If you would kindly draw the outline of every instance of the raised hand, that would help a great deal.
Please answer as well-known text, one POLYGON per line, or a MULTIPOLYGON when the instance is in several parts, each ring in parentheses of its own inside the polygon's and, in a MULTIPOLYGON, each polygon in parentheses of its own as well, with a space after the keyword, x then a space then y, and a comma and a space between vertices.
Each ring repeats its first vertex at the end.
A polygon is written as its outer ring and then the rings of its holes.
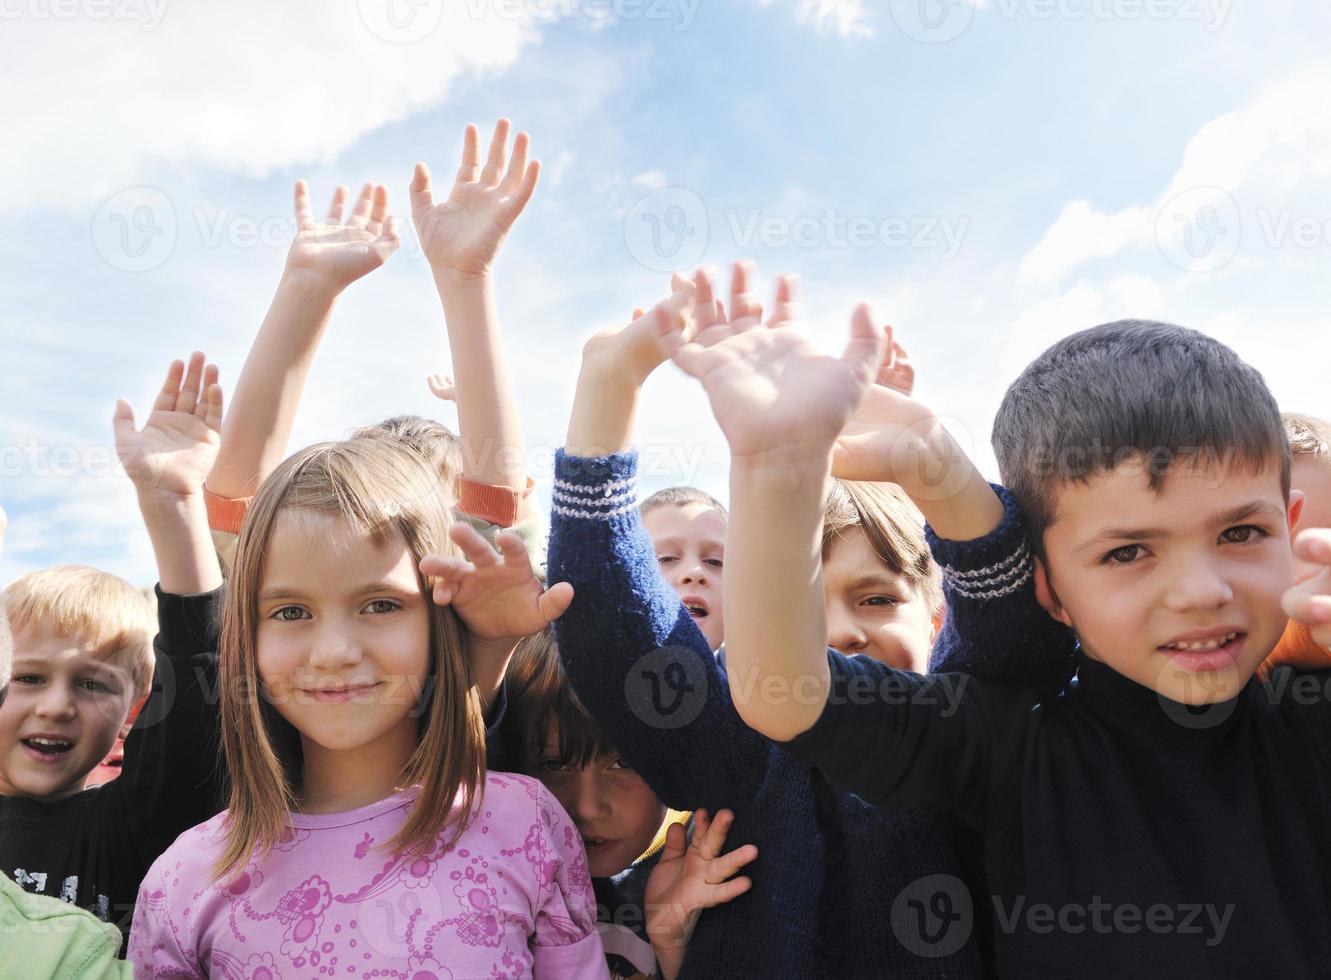
POLYGON ((449 375, 437 374, 427 376, 427 384, 432 394, 440 400, 456 403, 456 386, 453 378, 449 375))
POLYGON ((661 321, 674 324, 684 331, 694 310, 695 282, 675 272, 671 278, 671 295, 647 312, 635 308, 631 322, 612 326, 597 333, 583 345, 583 365, 618 376, 627 375, 627 379, 640 386, 652 371, 669 356, 660 343, 661 321))
POLYGON ((486 276, 505 237, 534 192, 540 169, 539 161, 528 162, 529 140, 527 133, 519 133, 513 143, 511 160, 508 155, 509 119, 498 120, 484 166, 480 164, 478 130, 470 124, 465 131, 461 164, 448 199, 436 205, 433 197, 430 172, 424 163, 417 163, 411 186, 412 213, 421 244, 434 273, 470 278, 486 276))
MULTIPOLYGON (((748 297, 749 268, 735 264, 729 320, 722 316, 709 323, 700 315, 696 337, 688 341, 676 324, 661 323, 661 342, 677 365, 703 383, 716 418, 730 445, 732 462, 761 467, 826 460, 841 429, 866 395, 886 346, 883 331, 875 326, 866 303, 853 313, 850 339, 841 357, 824 355, 790 320, 793 284, 787 280, 778 287, 777 311, 766 326, 760 318, 761 309, 748 297)), ((713 291, 705 273, 697 276, 697 307, 706 312, 713 291)))
POLYGON ((431 594, 436 605, 451 605, 475 637, 488 641, 516 640, 544 629, 567 609, 573 599, 573 587, 568 583, 559 583, 546 590, 533 571, 528 553, 519 536, 504 530, 495 537, 502 555, 478 532, 468 524, 456 523, 448 533, 466 557, 426 556, 420 563, 421 574, 437 577, 431 594))
POLYGON ((348 218, 343 221, 348 192, 346 187, 338 186, 326 217, 317 222, 312 213, 308 185, 301 179, 295 185, 295 210, 297 234, 288 254, 286 274, 311 275, 338 291, 384 264, 401 243, 394 217, 388 211, 388 191, 383 185, 366 183, 348 218))
POLYGON ((733 822, 733 812, 722 809, 711 822, 705 809, 695 811, 692 842, 686 846, 684 825, 671 824, 660 857, 647 882, 644 893, 648 930, 663 978, 673 980, 683 960, 688 941, 701 911, 730 901, 749 890, 752 881, 747 877, 733 878, 738 871, 758 857, 757 847, 749 844, 722 855, 727 834, 733 822))
POLYGON ((167 501, 201 495, 204 481, 212 467, 219 449, 222 417, 222 390, 217 383, 218 371, 216 365, 206 364, 204 353, 194 352, 187 365, 179 360, 173 361, 143 429, 136 429, 132 407, 123 398, 117 401, 113 422, 117 452, 124 468, 142 496, 167 501))
POLYGON ((888 344, 886 352, 875 379, 876 384, 896 391, 908 397, 912 395, 915 383, 915 370, 904 348, 893 340, 890 326, 888 329, 888 344))
POLYGON ((1325 648, 1331 649, 1331 529, 1311 528, 1300 533, 1295 539, 1294 548, 1295 555, 1300 561, 1318 566, 1317 570, 1285 592, 1281 606, 1289 617, 1309 627, 1312 640, 1325 648))

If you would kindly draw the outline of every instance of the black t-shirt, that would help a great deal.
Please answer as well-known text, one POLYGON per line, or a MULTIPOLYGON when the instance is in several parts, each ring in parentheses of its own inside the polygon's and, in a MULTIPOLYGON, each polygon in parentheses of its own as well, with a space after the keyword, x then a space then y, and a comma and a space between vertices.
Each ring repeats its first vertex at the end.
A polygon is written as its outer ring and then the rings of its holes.
POLYGON ((183 832, 221 810, 222 768, 217 735, 220 704, 217 687, 216 652, 223 591, 219 591, 186 597, 158 593, 159 632, 154 642, 156 664, 151 694, 125 743, 122 774, 113 781, 52 803, 21 797, 0 796, 0 869, 26 890, 72 902, 129 933, 137 891, 152 862, 183 832))
POLYGON ((1081 654, 1077 677, 1059 697, 1043 702, 1033 690, 953 674, 905 675, 861 657, 846 658, 829 651, 834 693, 816 726, 785 746, 797 760, 820 769, 829 780, 881 806, 950 808, 982 832, 991 895, 948 895, 905 912, 945 921, 967 914, 991 920, 1001 975, 1014 977, 1325 976, 1331 957, 1331 674, 1279 667, 1265 685, 1254 678, 1235 699, 1197 710, 1168 700, 1081 654))

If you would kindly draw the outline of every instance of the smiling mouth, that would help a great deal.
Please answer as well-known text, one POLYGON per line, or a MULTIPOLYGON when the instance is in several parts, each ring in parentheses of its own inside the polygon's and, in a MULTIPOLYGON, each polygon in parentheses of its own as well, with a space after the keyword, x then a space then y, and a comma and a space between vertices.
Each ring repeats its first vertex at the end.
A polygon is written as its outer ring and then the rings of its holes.
POLYGON ((1223 635, 1204 640, 1190 641, 1182 641, 1163 645, 1160 649, 1168 652, 1189 653, 1205 653, 1217 651, 1230 644, 1244 634, 1237 632, 1231 632, 1223 635))
POLYGON ((326 688, 302 689, 303 693, 315 701, 322 703, 343 703, 357 696, 373 690, 379 686, 379 683, 337 688, 326 688))
POLYGON ((67 740, 43 737, 30 737, 19 740, 24 746, 44 757, 54 760, 62 757, 73 748, 74 743, 67 740))

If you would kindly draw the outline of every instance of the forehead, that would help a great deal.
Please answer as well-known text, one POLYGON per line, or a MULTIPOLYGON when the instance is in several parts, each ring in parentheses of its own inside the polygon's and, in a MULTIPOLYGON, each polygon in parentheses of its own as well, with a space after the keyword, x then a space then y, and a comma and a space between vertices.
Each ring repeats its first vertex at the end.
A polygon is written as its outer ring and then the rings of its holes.
POLYGON ((822 565, 825 586, 835 588, 873 579, 888 584, 898 584, 905 581, 904 577, 884 563, 874 550, 866 534, 860 528, 848 528, 834 540, 822 565))
POLYGON ((132 672, 123 651, 107 647, 98 648, 82 639, 58 636, 38 624, 25 626, 13 632, 14 646, 14 672, 41 667, 54 670, 71 671, 86 670, 100 673, 108 672, 129 678, 132 672))
POLYGON ((410 590, 419 590, 415 561, 402 536, 394 529, 380 541, 354 529, 340 516, 304 511, 279 515, 268 543, 261 590, 276 586, 290 587, 304 592, 321 591, 336 592, 369 582, 390 581, 410 590))
POLYGON ((672 504, 653 507, 642 518, 644 526, 653 538, 675 537, 724 543, 727 521, 720 511, 703 502, 690 502, 683 504, 672 504))
POLYGON ((1065 483, 1055 491, 1055 510, 1047 533, 1075 535, 1097 532, 1105 528, 1164 528, 1184 533, 1193 529, 1209 528, 1216 519, 1240 507, 1260 503, 1282 515, 1286 509, 1278 470, 1269 466, 1253 473, 1237 467, 1207 466, 1174 466, 1157 489, 1151 489, 1149 472, 1140 464, 1132 461, 1083 481, 1065 483))

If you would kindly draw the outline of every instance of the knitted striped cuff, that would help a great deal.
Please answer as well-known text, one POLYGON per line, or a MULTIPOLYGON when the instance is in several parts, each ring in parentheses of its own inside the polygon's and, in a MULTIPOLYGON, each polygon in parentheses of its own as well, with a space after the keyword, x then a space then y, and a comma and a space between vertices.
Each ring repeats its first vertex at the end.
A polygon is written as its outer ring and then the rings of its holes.
POLYGON ((637 509, 636 473, 637 453, 632 451, 600 457, 580 457, 568 455, 561 448, 556 455, 555 476, 552 499, 552 509, 555 514, 567 518, 605 521, 637 509))
POLYGON ((930 527, 926 527, 926 536, 935 559, 942 569, 945 587, 960 598, 976 600, 992 600, 1014 593, 1032 579, 1034 568, 1024 517, 1011 493, 1000 485, 991 485, 1004 505, 1004 515, 998 527, 985 537, 969 541, 953 541, 938 538, 930 527))

